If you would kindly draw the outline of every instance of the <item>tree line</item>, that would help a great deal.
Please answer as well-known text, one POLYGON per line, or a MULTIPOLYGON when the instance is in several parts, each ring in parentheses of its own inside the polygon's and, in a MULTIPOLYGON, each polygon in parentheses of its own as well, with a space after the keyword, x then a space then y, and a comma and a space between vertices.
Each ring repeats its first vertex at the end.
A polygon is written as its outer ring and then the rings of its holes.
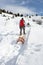
POLYGON ((10 11, 11 12, 4 10, 6 9, 0 9, 0 14, 2 14, 2 12, 5 13, 11 14, 17 16, 15 17, 20 16, 21 16, 22 18, 23 14, 16 13, 18 14, 16 14, 10 11))

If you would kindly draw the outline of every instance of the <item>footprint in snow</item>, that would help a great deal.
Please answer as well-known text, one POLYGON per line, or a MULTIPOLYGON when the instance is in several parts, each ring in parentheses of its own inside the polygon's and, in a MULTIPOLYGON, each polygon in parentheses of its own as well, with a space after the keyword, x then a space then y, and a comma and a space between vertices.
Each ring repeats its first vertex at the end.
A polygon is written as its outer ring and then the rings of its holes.
POLYGON ((37 51, 41 51, 42 44, 37 44, 39 45, 35 45, 34 51, 39 52, 37 51))
POLYGON ((40 44, 34 45, 34 43, 32 44, 31 44, 30 48, 31 46, 31 50, 30 54, 34 54, 36 52, 40 52, 43 45, 43 44, 40 44))
POLYGON ((16 40, 13 40, 11 43, 11 45, 14 45, 16 42, 16 40))

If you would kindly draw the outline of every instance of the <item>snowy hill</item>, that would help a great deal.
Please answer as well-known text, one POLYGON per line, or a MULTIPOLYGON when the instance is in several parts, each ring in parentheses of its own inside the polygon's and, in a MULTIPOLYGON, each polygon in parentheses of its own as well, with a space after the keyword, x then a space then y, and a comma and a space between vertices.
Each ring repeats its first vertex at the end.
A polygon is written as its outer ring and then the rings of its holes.
POLYGON ((16 17, 12 18, 12 15, 7 14, 3 13, 5 14, 0 14, 0 65, 43 65, 43 19, 41 19, 41 16, 34 16, 30 18, 28 17, 23 17, 25 21, 26 29, 26 40, 24 44, 22 45, 23 44, 19 44, 17 43, 16 45, 17 38, 19 37, 19 31, 20 33, 19 26, 19 22, 21 18, 22 17, 16 17), (30 26, 27 26, 27 24, 29 21, 30 26), (42 24, 40 26, 39 24, 40 20, 42 24), (34 18, 35 21, 33 21, 34 18), (5 15, 4 17, 2 16, 5 15), (37 22, 38 20, 38 24, 37 22))

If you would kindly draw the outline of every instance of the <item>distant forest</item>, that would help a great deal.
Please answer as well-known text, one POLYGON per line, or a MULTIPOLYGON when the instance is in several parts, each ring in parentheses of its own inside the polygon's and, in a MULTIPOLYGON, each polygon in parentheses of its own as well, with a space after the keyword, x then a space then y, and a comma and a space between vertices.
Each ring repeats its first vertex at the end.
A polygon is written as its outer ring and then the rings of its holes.
MULTIPOLYGON (((17 16, 21 16, 21 17, 25 15, 18 13, 17 14, 10 11, 10 13, 7 9, 7 11, 4 9, 0 9, 0 14, 2 14, 2 12, 5 13, 15 15, 17 18, 17 16)), ((32 15, 31 16, 27 14, 27 15, 24 16, 29 16, 29 18, 32 18, 30 17, 35 15, 32 15)), ((36 15, 34 16, 38 16, 38 14, 34 14, 36 15)))
POLYGON ((16 13, 18 14, 16 14, 10 11, 10 13, 7 9, 7 11, 4 9, 0 9, 0 14, 2 14, 2 12, 5 13, 11 14, 17 16, 21 16, 22 18, 23 14, 16 13))

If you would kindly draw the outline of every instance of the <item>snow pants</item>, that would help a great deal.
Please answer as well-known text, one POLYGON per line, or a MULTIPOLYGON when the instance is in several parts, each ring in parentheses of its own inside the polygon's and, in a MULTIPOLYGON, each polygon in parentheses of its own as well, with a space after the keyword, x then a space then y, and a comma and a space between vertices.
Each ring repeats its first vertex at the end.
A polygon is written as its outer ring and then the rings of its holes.
POLYGON ((25 34, 25 26, 21 27, 20 28, 20 35, 22 35, 22 31, 23 29, 23 34, 25 34))

